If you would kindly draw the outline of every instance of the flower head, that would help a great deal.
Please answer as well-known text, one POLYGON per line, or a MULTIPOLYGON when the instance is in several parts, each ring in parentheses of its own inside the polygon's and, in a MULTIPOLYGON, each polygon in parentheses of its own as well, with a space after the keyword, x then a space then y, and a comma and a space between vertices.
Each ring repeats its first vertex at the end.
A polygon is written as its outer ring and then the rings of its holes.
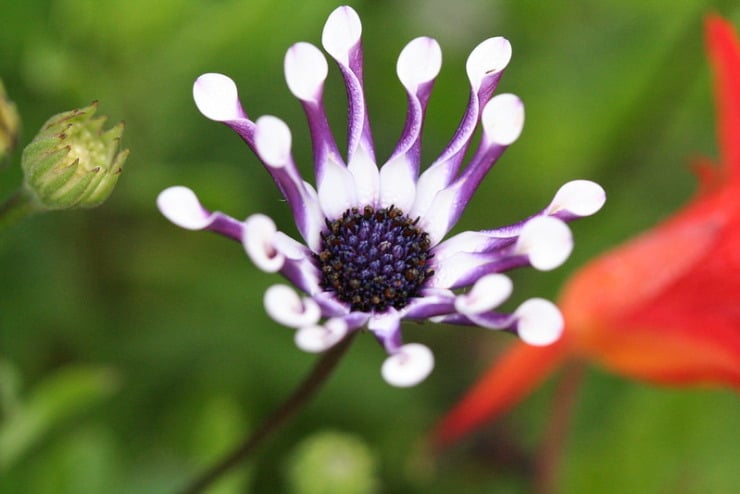
POLYGON ((158 207, 169 220, 183 228, 215 231, 241 242, 254 263, 265 271, 279 272, 302 293, 281 283, 266 290, 264 301, 268 314, 279 323, 296 329, 295 340, 300 349, 319 353, 341 340, 349 332, 367 327, 389 353, 381 373, 390 384, 409 387, 423 380, 435 365, 430 349, 418 343, 403 344, 401 333, 402 320, 431 320, 513 332, 530 344, 545 345, 559 338, 563 320, 552 302, 532 298, 510 314, 495 310, 511 294, 512 282, 502 272, 525 265, 548 271, 563 263, 572 249, 572 237, 565 222, 596 212, 606 199, 600 186, 582 179, 564 185, 545 209, 519 223, 492 230, 467 231, 445 238, 462 214, 478 185, 505 149, 519 137, 525 116, 521 100, 512 94, 492 95, 512 54, 509 42, 501 37, 489 38, 473 49, 466 66, 471 91, 469 102, 457 131, 437 159, 421 173, 420 166, 422 124, 432 87, 441 66, 441 50, 434 39, 422 37, 413 40, 402 50, 397 63, 397 74, 408 95, 407 119, 400 138, 390 157, 378 166, 363 92, 361 26, 357 12, 347 6, 337 8, 328 18, 322 36, 323 46, 339 67, 348 95, 348 153, 342 157, 329 127, 322 101, 328 64, 320 49, 304 41, 289 48, 285 57, 286 84, 301 103, 307 118, 313 145, 315 187, 303 180, 291 155, 291 134, 286 124, 272 115, 251 120, 242 107, 234 82, 222 74, 206 74, 195 80, 193 96, 201 113, 232 128, 258 156, 292 210, 303 244, 285 235, 269 217, 255 213, 243 222, 203 208, 194 193, 181 185, 164 190, 158 198, 158 207), (479 123, 483 128, 479 146, 465 167, 461 163, 479 123))
POLYGON ((703 163, 697 168, 701 182, 700 193, 685 207, 663 223, 588 263, 569 280, 560 299, 566 326, 562 339, 550 347, 538 349, 517 344, 501 358, 442 420, 436 432, 437 443, 445 444, 452 442, 511 408, 566 358, 576 358, 591 361, 621 375, 654 383, 673 385, 711 384, 740 389, 740 259, 737 254, 740 249, 740 44, 730 24, 717 16, 709 16, 706 23, 708 53, 714 69, 721 166, 703 163))

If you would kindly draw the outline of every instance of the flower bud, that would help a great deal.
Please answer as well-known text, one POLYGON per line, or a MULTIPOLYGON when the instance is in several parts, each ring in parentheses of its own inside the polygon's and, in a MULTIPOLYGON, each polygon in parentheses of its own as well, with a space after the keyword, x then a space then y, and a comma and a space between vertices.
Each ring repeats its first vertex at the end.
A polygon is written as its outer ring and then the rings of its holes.
POLYGON ((0 163, 14 149, 16 144, 20 125, 20 119, 15 104, 8 100, 2 81, 0 79, 0 163))
POLYGON ((120 123, 107 131, 102 130, 106 117, 93 118, 97 107, 97 101, 89 106, 55 115, 46 122, 31 143, 24 149, 22 159, 25 191, 36 206, 42 210, 66 209, 75 207, 88 208, 101 204, 111 193, 121 172, 129 150, 119 151, 119 145, 124 126, 120 123))
POLYGON ((286 473, 291 492, 298 494, 370 494, 379 492, 379 484, 377 476, 377 459, 367 444, 353 435, 329 430, 325 430, 314 434, 298 444, 287 464, 286 473))

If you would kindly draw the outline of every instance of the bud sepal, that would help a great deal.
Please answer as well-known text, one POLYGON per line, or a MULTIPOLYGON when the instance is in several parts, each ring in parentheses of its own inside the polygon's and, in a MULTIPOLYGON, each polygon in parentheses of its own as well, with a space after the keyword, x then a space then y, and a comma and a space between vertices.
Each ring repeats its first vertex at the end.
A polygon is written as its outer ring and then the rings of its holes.
POLYGON ((14 103, 8 99, 2 80, 0 80, 0 164, 15 148, 17 141, 20 128, 20 118, 14 103))

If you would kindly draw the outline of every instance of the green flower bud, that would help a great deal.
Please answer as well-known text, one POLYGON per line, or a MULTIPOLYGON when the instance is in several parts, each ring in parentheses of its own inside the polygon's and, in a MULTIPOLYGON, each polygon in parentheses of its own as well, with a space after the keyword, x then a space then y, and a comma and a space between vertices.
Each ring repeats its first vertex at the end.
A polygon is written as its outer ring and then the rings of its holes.
POLYGON ((14 149, 16 144, 20 126, 20 119, 15 104, 8 100, 2 81, 0 79, 0 162, 14 149))
POLYGON ((290 492, 297 494, 373 494, 380 491, 376 469, 377 469, 376 459, 367 445, 361 440, 352 435, 331 431, 324 431, 315 434, 299 444, 292 456, 287 470, 290 492))
POLYGON ((97 101, 89 106, 55 115, 46 122, 31 143, 24 149, 22 159, 25 192, 38 209, 47 210, 94 207, 102 203, 111 193, 121 172, 129 150, 119 151, 119 145, 124 126, 120 123, 107 131, 102 130, 106 117, 93 118, 97 107, 97 101))

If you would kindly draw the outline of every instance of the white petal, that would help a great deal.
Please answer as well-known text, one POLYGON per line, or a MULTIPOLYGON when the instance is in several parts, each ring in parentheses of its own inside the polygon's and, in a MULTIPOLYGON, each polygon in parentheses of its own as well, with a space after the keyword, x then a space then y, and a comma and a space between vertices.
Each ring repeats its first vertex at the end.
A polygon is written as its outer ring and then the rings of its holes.
POLYGON ((438 192, 434 197, 429 207, 421 217, 420 224, 428 234, 431 244, 435 245, 442 241, 451 228, 452 215, 459 206, 461 197, 460 192, 463 182, 459 182, 455 185, 446 188, 438 192))
POLYGON ((531 345, 538 346, 543 346, 548 345, 558 340, 562 333, 564 326, 564 321, 561 313, 557 307, 548 300, 537 298, 533 298, 528 300, 521 304, 514 314, 517 319, 517 332, 519 337, 525 342, 531 345))
POLYGON ((405 212, 409 211, 414 203, 416 184, 411 165, 407 160, 405 155, 400 155, 384 165, 380 171, 380 202, 382 207, 388 207, 393 205, 405 212))
POLYGON ((173 186, 162 191, 157 198, 157 205, 161 213, 171 222, 183 228, 191 230, 200 230, 206 228, 211 222, 211 214, 202 207, 197 197, 191 189, 183 186, 173 186))
MULTIPOLYGON (((342 302, 338 300, 333 292, 324 291, 323 288, 314 292, 310 292, 313 299, 318 303, 322 310, 322 313, 328 317, 344 317, 350 315, 350 309, 342 302)), ((317 269, 316 278, 320 276, 317 269)), ((315 284, 318 285, 318 280, 315 284)))
POLYGON ((353 177, 346 167, 329 158, 326 163, 323 169, 323 173, 318 184, 318 192, 319 202, 326 218, 334 219, 340 216, 343 212, 352 207, 357 207, 357 196, 353 177))
POLYGON ((272 245, 286 258, 294 260, 299 260, 306 259, 310 251, 306 246, 280 231, 279 231, 274 234, 272 245))
POLYGON ((342 6, 334 10, 330 15, 325 24, 322 35, 322 44, 327 52, 341 64, 347 66, 349 65, 349 53, 352 48, 359 43, 362 31, 361 21, 355 10, 348 6, 342 6))
POLYGON ((400 80, 404 86, 410 92, 414 94, 418 85, 431 81, 437 76, 441 68, 442 60, 442 55, 440 47, 436 40, 426 37, 420 37, 413 40, 406 45, 400 54, 397 63, 397 73, 400 80))
POLYGON ((420 216, 423 218, 428 209, 434 200, 436 194, 447 186, 449 181, 449 174, 445 167, 441 166, 432 166, 424 171, 417 180, 415 200, 413 207, 409 212, 409 216, 414 217, 420 216))
POLYGON ((455 300, 455 309, 462 314, 479 314, 493 309, 501 304, 510 296, 513 286, 511 279, 502 274, 490 274, 478 279, 469 292, 458 296, 455 300))
POLYGON ((301 350, 312 353, 317 353, 322 352, 330 348, 343 339, 347 332, 347 326, 345 322, 340 319, 330 319, 323 325, 313 325, 300 328, 295 335, 295 343, 301 350))
POLYGON ((400 349, 402 340, 400 323, 401 315, 395 308, 390 308, 385 312, 376 314, 372 314, 369 318, 367 325, 368 329, 373 333, 389 354, 393 354, 400 349))
POLYGON ((321 314, 320 308, 316 302, 310 298, 306 297, 300 297, 296 291, 287 285, 277 284, 267 289, 264 295, 264 306, 267 313, 273 320, 287 327, 300 328, 316 324, 320 318, 321 314))
POLYGON ((574 180, 563 185, 557 192, 553 200, 548 209, 548 214, 554 214, 560 211, 567 211, 578 216, 589 216, 599 211, 606 201, 606 194, 603 188, 598 184, 594 182, 586 180, 574 180))
POLYGON ((467 74, 472 86, 476 91, 480 86, 482 81, 489 77, 493 74, 501 71, 507 66, 510 60, 512 52, 510 43, 504 37, 494 37, 486 40, 481 43, 472 51, 467 60, 466 67, 467 74))
POLYGON ((320 233, 323 229, 325 216, 320 206, 318 194, 312 185, 303 180, 303 187, 305 192, 304 207, 306 210, 306 223, 305 240, 308 247, 313 251, 318 252, 320 245, 320 233))
POLYGON ((553 269, 561 265, 569 256, 573 247, 573 241, 571 231, 563 221, 549 216, 539 216, 526 223, 522 229, 515 248, 515 253, 527 255, 532 266, 537 269, 545 271, 553 269))
POLYGON ((222 74, 214 73, 208 73, 200 76, 195 82, 193 88, 193 97, 197 107, 204 116, 212 120, 220 122, 244 118, 239 101, 237 87, 232 79, 222 74))
POLYGON ((435 263, 441 264, 448 258, 461 252, 473 253, 484 251, 495 243, 497 239, 487 234, 477 231, 465 231, 457 234, 446 239, 434 248, 434 253, 435 263))
POLYGON ((423 381, 431 372, 434 366, 434 358, 432 353, 429 348, 421 344, 415 343, 412 343, 401 346, 397 352, 387 358, 384 362, 381 369, 382 376, 389 384, 399 387, 411 387, 423 381))
POLYGON ((482 113, 482 123, 484 134, 488 141, 507 146, 513 143, 520 136, 524 122, 524 107, 522 101, 515 95, 506 93, 495 96, 485 106, 482 113))
POLYGON ((378 167, 367 151, 365 146, 359 145, 353 154, 350 162, 348 168, 354 180, 357 204, 360 205, 375 205, 378 199, 380 186, 379 173, 378 167))
POLYGON ((442 288, 446 289, 454 286, 464 277, 470 274, 472 271, 486 262, 487 258, 482 258, 480 254, 465 252, 459 252, 445 258, 443 261, 436 264, 435 273, 427 283, 427 286, 435 288, 442 288))
POLYGON ((278 272, 283 266, 285 258, 275 247, 274 242, 277 230, 275 224, 272 219, 264 215, 258 214, 248 217, 244 224, 244 236, 242 242, 247 253, 257 267, 266 272, 278 272))
POLYGON ((293 95, 304 101, 316 101, 320 99, 328 72, 328 64, 320 49, 309 43, 301 42, 295 44, 287 51, 284 62, 284 67, 287 84, 293 95))
POLYGON ((261 116, 255 123, 255 130, 254 141, 256 150, 262 160, 268 165, 276 168, 283 167, 288 164, 290 160, 291 144, 291 133, 289 128, 283 121, 276 117, 272 116, 261 116))

